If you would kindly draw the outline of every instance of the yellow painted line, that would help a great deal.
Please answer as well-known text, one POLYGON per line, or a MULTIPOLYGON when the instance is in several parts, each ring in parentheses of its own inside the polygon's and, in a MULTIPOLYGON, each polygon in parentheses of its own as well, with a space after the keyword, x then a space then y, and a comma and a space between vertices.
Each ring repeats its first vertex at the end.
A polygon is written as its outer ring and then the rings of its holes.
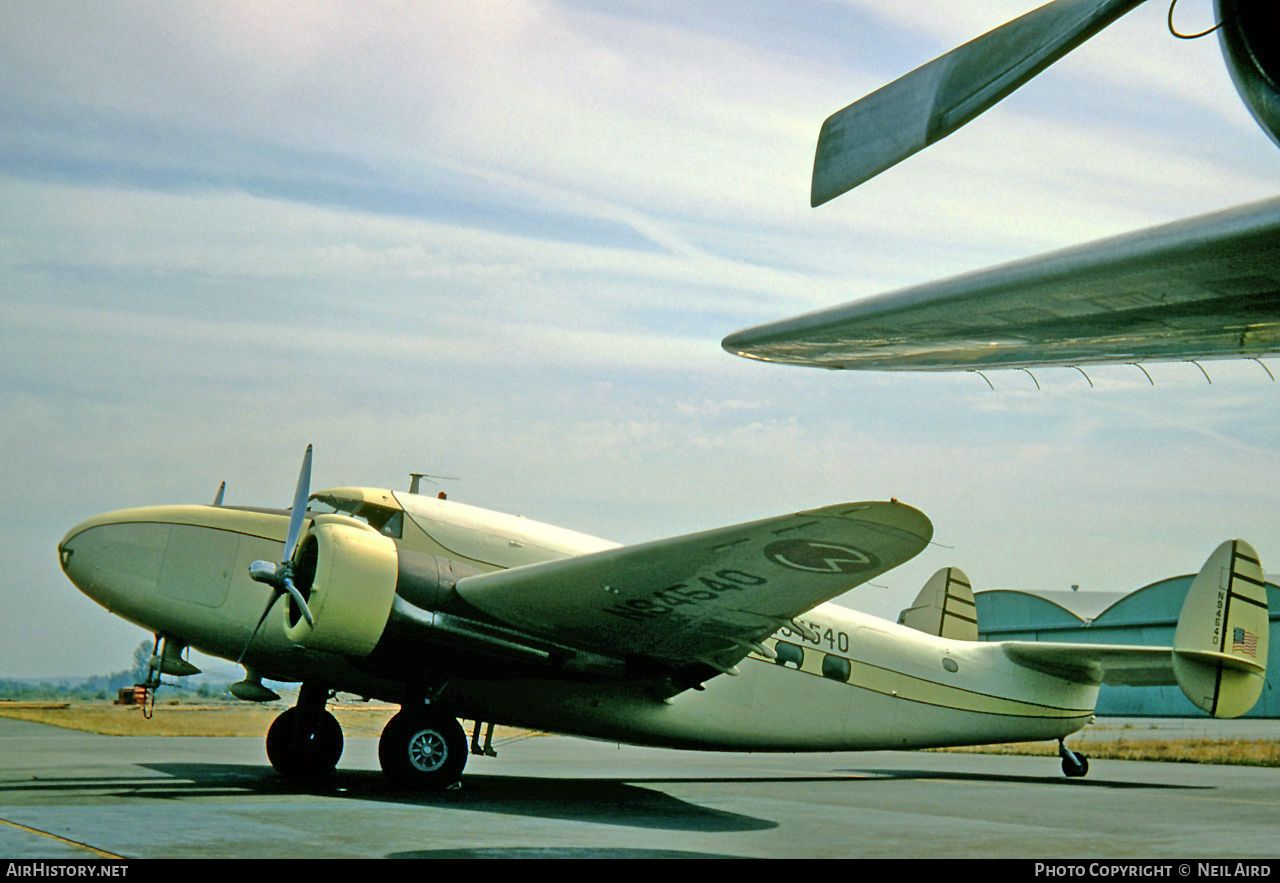
POLYGON ((0 823, 7 825, 20 830, 50 838, 56 841, 86 850, 104 858, 115 859, 125 859, 126 857, 98 849, 92 846, 47 832, 1 818, 0 823))

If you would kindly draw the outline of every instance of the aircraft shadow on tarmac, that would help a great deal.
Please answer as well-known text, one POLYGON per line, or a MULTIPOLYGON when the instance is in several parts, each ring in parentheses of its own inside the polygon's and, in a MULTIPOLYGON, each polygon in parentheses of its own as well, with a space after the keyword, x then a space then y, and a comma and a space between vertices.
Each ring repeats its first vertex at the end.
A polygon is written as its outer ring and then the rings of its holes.
MULTIPOLYGON (((486 812, 634 827, 712 833, 768 830, 778 826, 775 821, 699 806, 628 780, 595 778, 569 779, 491 775, 464 775, 460 789, 441 792, 420 792, 394 787, 379 771, 337 771, 329 776, 308 782, 287 782, 267 767, 227 764, 156 763, 142 765, 169 778, 133 780, 129 792, 118 792, 118 796, 169 797, 244 796, 246 792, 275 796, 292 794, 429 807, 452 807, 472 812, 486 812)), ((656 780, 666 782, 720 781, 691 778, 656 780)))
POLYGON ((1050 775, 1042 776, 1013 775, 935 770, 914 770, 897 768, 883 769, 863 769, 836 770, 835 772, 860 776, 870 781, 905 780, 936 780, 990 782, 1014 784, 1043 784, 1087 788, 1134 789, 1214 790, 1214 786, 1108 780, 1096 777, 1078 778, 1069 778, 1050 775))

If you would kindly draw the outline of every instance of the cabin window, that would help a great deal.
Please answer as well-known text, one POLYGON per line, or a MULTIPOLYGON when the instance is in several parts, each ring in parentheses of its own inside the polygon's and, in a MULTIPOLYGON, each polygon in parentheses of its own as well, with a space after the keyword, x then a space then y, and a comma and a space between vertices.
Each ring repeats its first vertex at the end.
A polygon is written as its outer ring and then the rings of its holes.
POLYGON ((827 654, 824 658, 822 666, 822 676, 841 682, 848 682, 851 672, 851 661, 845 658, 827 654))
POLYGON ((775 648, 777 655, 775 660, 775 664, 786 666, 791 665, 798 670, 802 668, 804 656, 804 650, 800 646, 780 641, 775 648))
POLYGON ((958 671, 958 665, 955 660, 945 656, 942 660, 942 665, 945 670, 953 673, 958 671))

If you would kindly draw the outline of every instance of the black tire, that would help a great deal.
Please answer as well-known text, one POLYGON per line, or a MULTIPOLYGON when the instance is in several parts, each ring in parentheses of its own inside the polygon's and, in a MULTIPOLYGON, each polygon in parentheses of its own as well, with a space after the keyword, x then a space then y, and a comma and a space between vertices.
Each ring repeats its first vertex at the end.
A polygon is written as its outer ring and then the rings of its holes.
POLYGON ((342 754, 344 743, 342 731, 335 717, 325 709, 306 710, 295 707, 285 711, 273 721, 266 738, 266 749, 269 761, 280 775, 290 778, 307 778, 327 775, 334 770, 342 754))
POLYGON ((468 749, 465 732, 456 719, 441 712, 424 709, 410 712, 403 710, 392 718, 385 727, 379 742, 379 760, 385 775, 398 785, 418 789, 444 789, 458 782, 467 761, 468 749))
POLYGON ((1076 753, 1079 764, 1072 764, 1065 757, 1062 762, 1062 767, 1064 775, 1069 778, 1083 777, 1087 775, 1089 768, 1088 758, 1084 754, 1076 753))

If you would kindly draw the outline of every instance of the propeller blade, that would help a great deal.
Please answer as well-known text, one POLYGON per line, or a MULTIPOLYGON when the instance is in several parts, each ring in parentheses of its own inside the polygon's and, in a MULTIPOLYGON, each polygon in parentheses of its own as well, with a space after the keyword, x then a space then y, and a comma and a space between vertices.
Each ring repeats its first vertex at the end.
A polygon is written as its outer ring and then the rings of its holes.
POLYGON ((822 126, 816 151, 810 202, 815 207, 864 182, 964 125, 1144 0, 1055 0, 995 29, 922 66, 830 116, 822 126))
POLYGON ((309 444, 306 449, 294 496, 284 553, 284 560, 288 562, 292 558, 305 515, 306 505, 309 492, 312 458, 312 445, 309 444))
POLYGON ((213 501, 212 506, 216 507, 220 507, 223 502, 226 485, 226 481, 222 481, 213 501))
POLYGON ((284 591, 288 593, 298 606, 304 618, 310 626, 314 626, 314 619, 312 614, 306 601, 294 584, 291 578, 287 576, 283 580, 283 585, 284 591))
POLYGON ((275 603, 280 594, 273 592, 267 604, 239 655, 235 661, 237 665, 241 663, 248 649, 275 603))
POLYGON ((294 496, 282 562, 278 563, 262 560, 254 560, 249 567, 249 576, 255 581, 272 586, 273 593, 235 663, 240 663, 280 594, 288 593, 298 605, 307 623, 314 626, 314 618, 305 600, 292 581, 292 558, 305 516, 310 480, 313 448, 307 445, 294 496))

